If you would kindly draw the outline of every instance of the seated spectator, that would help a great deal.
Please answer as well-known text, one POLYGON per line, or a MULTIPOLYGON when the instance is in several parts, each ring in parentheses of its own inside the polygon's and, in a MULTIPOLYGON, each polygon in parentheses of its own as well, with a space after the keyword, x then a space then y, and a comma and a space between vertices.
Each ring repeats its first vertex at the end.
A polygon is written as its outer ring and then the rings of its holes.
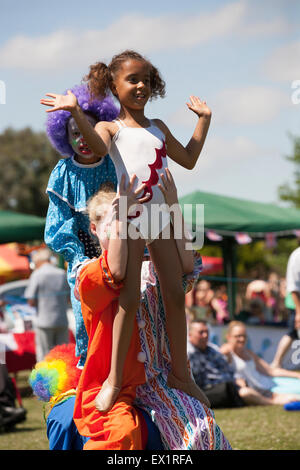
POLYGON ((236 294, 236 306, 234 314, 234 319, 241 320, 239 321, 244 321, 246 317, 247 318, 248 318, 248 314, 244 309, 245 295, 242 289, 240 288, 238 292, 236 294))
POLYGON ((248 314, 246 322, 247 323, 254 325, 265 325, 263 324, 268 323, 272 322, 273 318, 270 309, 266 308, 266 306, 261 298, 257 297, 256 298, 252 298, 249 303, 248 312, 247 311, 248 314))
POLYGON ((6 365, 0 363, 0 429, 4 429, 5 431, 10 430, 18 423, 22 422, 26 419, 26 415, 27 411, 21 407, 16 407, 15 401, 16 399, 16 393, 15 388, 11 379, 8 373, 6 365))
POLYGON ((266 322, 272 322, 273 320, 272 310, 274 303, 271 293, 270 285, 265 281, 257 279, 248 284, 246 289, 245 298, 248 303, 248 309, 250 314, 248 320, 247 318, 247 323, 256 324, 263 324, 266 322))
POLYGON ((280 287, 279 306, 279 310, 280 320, 283 322, 287 323, 289 318, 289 314, 288 310, 290 307, 290 292, 289 294, 287 293, 286 284, 286 279, 287 278, 283 277, 280 280, 280 287))
POLYGON ((195 319, 204 319, 208 320, 209 319, 213 319, 213 312, 212 301, 214 297, 214 292, 211 287, 211 283, 203 279, 198 281, 194 289, 193 294, 193 305, 195 313, 195 319))
POLYGON ((266 281, 258 279, 256 279, 248 284, 245 295, 246 299, 250 300, 254 298, 259 298, 266 304, 267 304, 269 300, 271 295, 270 291, 270 287, 266 281))
POLYGON ((186 319, 188 329, 189 327, 189 326, 195 318, 195 311, 193 307, 185 307, 186 319))
POLYGON ((222 346, 220 350, 227 358, 229 363, 234 367, 236 383, 242 388, 238 391, 246 404, 251 405, 283 405, 290 402, 300 400, 300 372, 286 370, 281 368, 272 368, 269 364, 259 357, 253 352, 246 348, 247 334, 245 325, 237 321, 229 322, 227 337, 227 343, 222 346))
POLYGON ((218 324, 223 324, 227 322, 228 322, 229 318, 228 305, 228 299, 226 290, 226 286, 223 284, 216 288, 215 291, 213 299, 211 301, 211 305, 214 311, 214 315, 216 320, 218 324))
POLYGON ((233 368, 229 365, 224 357, 216 348, 209 345, 209 330, 206 321, 192 321, 189 329, 188 350, 188 355, 195 380, 199 387, 204 390, 211 403, 211 408, 222 408, 243 406, 243 402, 240 397, 238 388, 235 383, 233 368))
POLYGON ((268 283, 270 291, 270 307, 272 311, 273 320, 277 322, 279 319, 280 313, 279 315, 280 299, 280 279, 277 273, 275 272, 271 272, 268 277, 268 283))

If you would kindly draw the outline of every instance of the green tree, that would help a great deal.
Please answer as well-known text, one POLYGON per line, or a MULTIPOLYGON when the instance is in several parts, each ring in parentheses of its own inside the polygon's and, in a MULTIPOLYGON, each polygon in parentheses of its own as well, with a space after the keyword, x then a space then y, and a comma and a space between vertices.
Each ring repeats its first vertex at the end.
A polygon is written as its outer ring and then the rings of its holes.
POLYGON ((50 144, 46 135, 44 132, 35 132, 29 128, 27 128, 18 131, 8 127, 0 136, 0 166, 2 170, 0 173, 0 210, 9 210, 36 215, 44 217, 46 215, 48 204, 48 198, 45 192, 48 180, 51 172, 60 157, 50 144))
POLYGON ((290 137, 292 141, 293 149, 293 153, 285 158, 290 161, 294 164, 295 169, 294 174, 294 188, 288 182, 279 187, 279 196, 281 200, 291 202, 295 207, 300 208, 300 137, 291 135, 290 137))
MULTIPOLYGON (((277 246, 274 248, 267 248, 264 240, 253 240, 249 245, 236 245, 237 255, 237 275, 242 278, 251 279, 258 277, 262 279, 267 279, 270 272, 274 271, 281 276, 285 276, 287 259, 289 255, 298 245, 296 238, 281 238, 277 240, 277 246)), ((211 245, 205 244, 203 248, 200 251, 201 255, 206 256, 211 256, 222 257, 221 245, 211 245)))

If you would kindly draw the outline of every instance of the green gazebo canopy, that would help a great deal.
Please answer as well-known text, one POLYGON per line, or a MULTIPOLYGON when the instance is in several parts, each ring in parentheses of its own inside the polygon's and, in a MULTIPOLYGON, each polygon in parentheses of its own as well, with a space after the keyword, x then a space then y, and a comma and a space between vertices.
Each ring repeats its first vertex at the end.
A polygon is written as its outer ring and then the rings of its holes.
POLYGON ((193 211, 184 211, 184 215, 186 223, 191 226, 196 226, 196 204, 204 204, 204 230, 212 229, 223 235, 233 235, 238 232, 248 233, 251 237, 263 237, 266 233, 275 232, 278 236, 282 236, 292 234, 293 230, 300 229, 300 210, 292 208, 285 208, 272 204, 262 203, 204 192, 196 191, 185 196, 181 197, 179 201, 183 210, 185 204, 193 204, 193 211))
POLYGON ((35 216, 11 211, 0 211, 0 243, 19 242, 24 242, 32 240, 42 240, 44 236, 45 219, 40 217, 35 216))

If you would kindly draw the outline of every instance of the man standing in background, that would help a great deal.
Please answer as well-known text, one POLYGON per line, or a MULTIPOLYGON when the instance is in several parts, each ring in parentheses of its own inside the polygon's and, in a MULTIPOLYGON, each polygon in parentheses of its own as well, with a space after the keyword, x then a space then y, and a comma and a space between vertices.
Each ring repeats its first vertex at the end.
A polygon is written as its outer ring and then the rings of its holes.
POLYGON ((35 268, 29 279, 29 284, 25 291, 25 296, 30 306, 35 306, 37 310, 37 315, 35 323, 36 354, 37 362, 41 361, 48 352, 55 346, 69 342, 67 311, 69 296, 69 287, 67 280, 66 272, 62 269, 55 266, 51 263, 51 251, 47 248, 37 250, 32 254, 32 258, 35 268))

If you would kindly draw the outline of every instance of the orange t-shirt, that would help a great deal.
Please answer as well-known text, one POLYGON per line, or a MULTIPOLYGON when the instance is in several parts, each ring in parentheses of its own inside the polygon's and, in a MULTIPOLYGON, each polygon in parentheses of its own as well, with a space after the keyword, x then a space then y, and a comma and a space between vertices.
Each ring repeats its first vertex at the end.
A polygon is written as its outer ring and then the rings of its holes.
POLYGON ((74 420, 80 434, 91 437, 83 448, 87 449, 120 450, 142 450, 141 422, 139 414, 132 405, 135 395, 136 386, 145 382, 144 365, 137 358, 140 348, 140 342, 137 324, 135 319, 133 334, 124 367, 122 388, 118 398, 111 410, 106 413, 101 413, 95 408, 94 401, 103 383, 109 374, 111 358, 113 321, 118 307, 118 298, 122 284, 114 281, 107 263, 107 251, 102 256, 83 267, 79 275, 79 290, 81 301, 82 313, 89 340, 87 358, 80 379, 77 390, 74 412, 74 420))

